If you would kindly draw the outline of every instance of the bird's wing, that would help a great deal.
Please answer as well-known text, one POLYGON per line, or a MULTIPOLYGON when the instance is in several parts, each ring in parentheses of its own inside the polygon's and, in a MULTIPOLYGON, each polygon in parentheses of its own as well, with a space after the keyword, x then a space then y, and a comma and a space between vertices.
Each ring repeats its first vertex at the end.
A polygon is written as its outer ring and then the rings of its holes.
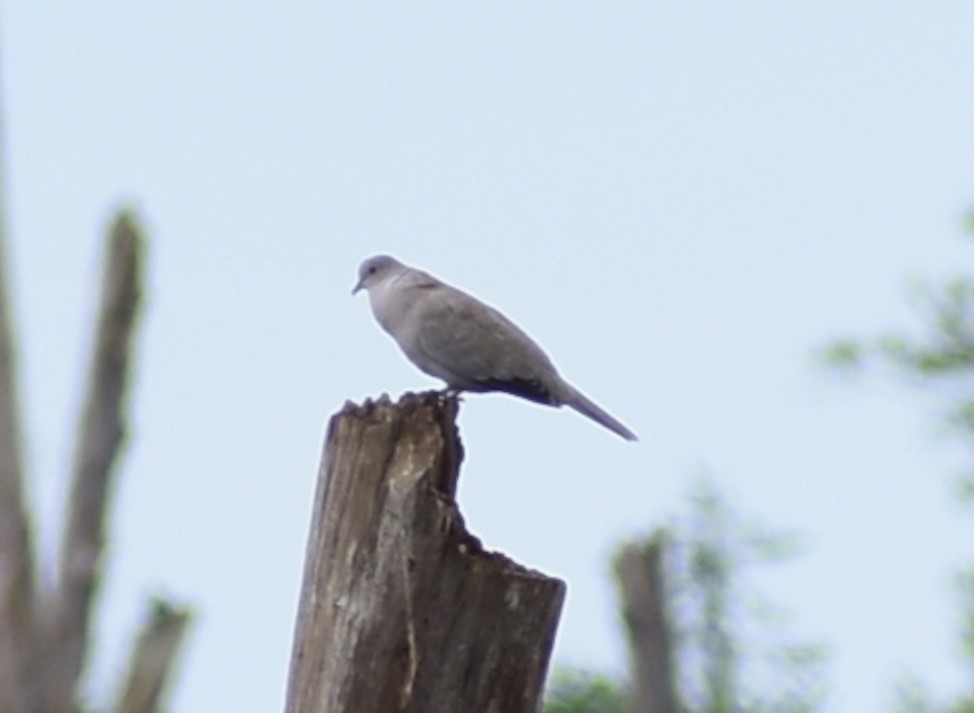
POLYGON ((543 403, 553 403, 554 397, 551 392, 552 378, 557 379, 557 373, 547 356, 524 332, 496 310, 469 295, 442 283, 421 286, 414 315, 416 334, 415 344, 422 357, 437 365, 441 371, 453 375, 451 386, 472 390, 500 390, 543 403))

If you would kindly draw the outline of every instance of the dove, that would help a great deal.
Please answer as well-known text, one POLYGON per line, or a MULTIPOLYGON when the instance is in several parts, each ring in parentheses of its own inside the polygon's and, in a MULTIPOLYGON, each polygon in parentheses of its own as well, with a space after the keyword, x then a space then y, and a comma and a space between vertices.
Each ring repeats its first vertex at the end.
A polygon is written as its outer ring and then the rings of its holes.
POLYGON ((546 353, 522 330, 496 309, 422 271, 410 267, 387 255, 378 255, 364 260, 359 269, 359 279, 351 294, 367 290, 372 311, 380 326, 393 337, 408 359, 422 371, 445 382, 447 393, 499 391, 552 407, 568 406, 629 441, 638 440, 634 433, 562 378, 546 353))

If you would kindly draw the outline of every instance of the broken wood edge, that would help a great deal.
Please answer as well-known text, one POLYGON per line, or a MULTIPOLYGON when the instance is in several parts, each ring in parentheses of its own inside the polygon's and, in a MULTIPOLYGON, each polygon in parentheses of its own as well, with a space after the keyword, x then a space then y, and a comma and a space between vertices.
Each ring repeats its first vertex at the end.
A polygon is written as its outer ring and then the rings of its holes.
MULTIPOLYGON (((523 565, 502 552, 485 548, 481 539, 467 529, 465 519, 456 500, 456 495, 461 465, 465 455, 456 420, 462 398, 445 395, 443 391, 431 390, 420 392, 405 392, 395 401, 386 393, 382 393, 377 399, 367 398, 360 404, 347 400, 341 410, 331 418, 325 440, 326 445, 333 437, 333 429, 337 428, 342 417, 346 415, 357 417, 372 415, 388 407, 418 409, 431 406, 443 415, 435 420, 443 426, 442 437, 447 450, 447 461, 442 469, 443 478, 437 481, 437 489, 450 507, 457 526, 456 534, 469 549, 471 554, 481 555, 528 576, 533 576, 545 579, 558 579, 537 570, 523 565)), ((327 453, 323 453, 321 460, 322 467, 326 464, 327 453)))
MULTIPOLYGON (((516 562, 505 554, 486 549, 479 538, 468 531, 455 499, 460 464, 464 455, 456 423, 458 401, 439 392, 407 393, 394 403, 386 394, 359 404, 348 402, 329 421, 319 474, 293 645, 286 704, 287 713, 308 713, 319 710, 352 710, 325 699, 330 667, 338 666, 320 650, 324 647, 313 639, 335 635, 319 621, 332 615, 322 610, 343 606, 327 588, 322 551, 328 546, 322 533, 327 516, 341 517, 342 503, 328 502, 343 495, 337 491, 343 484, 329 482, 329 474, 340 479, 342 469, 355 467, 339 460, 340 444, 356 442, 365 427, 389 429, 388 440, 397 450, 380 467, 385 497, 400 499, 391 506, 401 512, 408 507, 421 530, 423 518, 443 538, 435 557, 460 557, 469 577, 505 578, 512 611, 536 601, 540 614, 516 631, 531 643, 529 667, 532 673, 521 677, 522 694, 515 710, 534 711, 540 703, 557 626, 566 595, 566 583, 516 562), (431 463, 410 461, 413 453, 400 451, 409 448, 436 455, 431 463), (422 501, 432 495, 433 503, 422 501)), ((416 562, 411 551, 400 551, 416 540, 396 532, 394 527, 380 523, 388 533, 381 555, 397 548, 402 559, 402 582, 398 595, 406 601, 405 619, 410 620, 408 609, 414 587, 421 588, 428 599, 444 595, 427 579, 413 587, 409 574, 416 562), (390 547, 388 536, 396 540, 390 547)), ((398 706, 389 710, 424 710, 423 706, 416 708, 414 682, 429 696, 431 684, 410 665, 409 675, 400 689, 398 706)), ((406 638, 412 651, 416 634, 410 629, 406 638)), ((421 565, 427 553, 420 553, 421 565)))
POLYGON ((160 597, 155 597, 149 601, 149 609, 146 619, 136 637, 129 659, 128 669, 122 683, 115 707, 115 713, 156 713, 162 710, 173 675, 173 671, 181 653, 186 633, 194 615, 193 609, 160 597))

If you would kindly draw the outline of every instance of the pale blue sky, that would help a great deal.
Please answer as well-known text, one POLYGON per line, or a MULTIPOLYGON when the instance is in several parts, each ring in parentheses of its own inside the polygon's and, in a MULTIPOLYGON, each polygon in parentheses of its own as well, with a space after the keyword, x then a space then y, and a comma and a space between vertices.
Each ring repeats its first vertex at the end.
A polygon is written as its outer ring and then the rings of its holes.
POLYGON ((830 711, 886 710, 897 675, 913 670, 947 693, 961 684, 952 573, 971 558, 969 519, 949 496, 948 481, 964 454, 937 435, 931 400, 877 379, 849 384, 815 368, 809 352, 835 335, 868 333, 910 323, 903 292, 915 276, 942 277, 970 267, 971 248, 959 239, 961 218, 974 199, 974 6, 959 2, 394 4, 390 3, 60 3, 13 0, 0 9, 13 284, 24 353, 31 461, 47 550, 51 548, 77 405, 104 225, 120 201, 137 204, 151 233, 149 292, 135 386, 135 428, 118 495, 92 698, 102 700, 121 664, 146 594, 162 589, 197 605, 200 611, 175 692, 173 711, 267 711, 281 708, 313 486, 325 422, 344 401, 436 385, 408 364, 373 321, 363 297, 348 297, 361 258, 387 251, 499 306, 542 343, 566 376, 640 434, 641 443, 627 444, 579 417, 500 396, 469 397, 459 417, 467 454, 460 499, 469 526, 488 545, 567 581, 570 589, 554 660, 622 672, 625 657, 606 560, 617 543, 680 512, 693 475, 708 468, 739 511, 806 534, 807 555, 761 579, 767 594, 797 613, 796 632, 832 645, 830 711))

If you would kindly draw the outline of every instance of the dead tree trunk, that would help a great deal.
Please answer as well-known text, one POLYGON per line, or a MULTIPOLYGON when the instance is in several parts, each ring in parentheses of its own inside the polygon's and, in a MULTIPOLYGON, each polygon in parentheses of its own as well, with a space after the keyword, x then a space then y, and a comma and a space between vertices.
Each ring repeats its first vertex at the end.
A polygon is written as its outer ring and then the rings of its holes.
POLYGON ((126 388, 130 373, 131 345, 139 310, 143 266, 141 237, 132 216, 121 212, 110 230, 85 406, 82 414, 64 530, 55 594, 49 600, 42 629, 45 678, 43 691, 45 711, 71 713, 75 708, 77 684, 81 676, 88 647, 93 600, 100 582, 101 555, 105 545, 108 497, 125 433, 126 388))
MULTIPOLYGON (((45 582, 31 532, 29 510, 25 496, 26 473, 22 463, 13 331, 10 324, 3 259, 4 245, 2 213, 0 209, 0 713, 77 713, 80 709, 82 675, 88 658, 91 620, 102 576, 101 565, 106 543, 110 497, 125 432, 128 378, 131 367, 131 351, 140 300, 143 265, 143 240, 135 217, 126 211, 120 212, 110 228, 86 400, 81 420, 69 499, 65 506, 65 526, 55 582, 45 582)), ((126 689, 144 691, 140 698, 126 694, 116 709, 120 713, 155 713, 159 708, 169 671, 190 618, 189 610, 165 603, 166 618, 159 617, 157 606, 131 662, 126 689)))
POLYGON ((157 599, 151 603, 151 609, 148 619, 139 634, 129 660, 129 668, 113 713, 157 713, 161 710, 165 692, 187 628, 191 620, 189 612, 185 609, 173 607, 168 601, 157 599))
MULTIPOLYGON (((34 698, 22 682, 28 680, 37 656, 34 640, 37 623, 34 543, 26 498, 26 478, 23 460, 16 344, 12 322, 13 317, 6 285, 6 216, 4 176, 0 173, 0 711, 18 713, 34 705, 34 698)), ((0 162, 5 164, 5 156, 0 155, 0 162)), ((0 139, 0 154, 4 147, 0 139)))
POLYGON ((625 545, 616 556, 614 566, 622 601, 623 611, 630 647, 631 672, 630 713, 677 713, 681 710, 674 677, 673 640, 667 608, 667 595, 665 561, 667 542, 666 533, 662 531, 644 542, 625 545))
POLYGON ((386 397, 359 407, 348 403, 330 422, 319 476, 293 647, 285 713, 536 713, 565 591, 564 582, 521 567, 504 556, 484 551, 479 541, 467 532, 454 499, 462 450, 455 426, 456 402, 432 393, 406 395, 395 405, 386 397))

